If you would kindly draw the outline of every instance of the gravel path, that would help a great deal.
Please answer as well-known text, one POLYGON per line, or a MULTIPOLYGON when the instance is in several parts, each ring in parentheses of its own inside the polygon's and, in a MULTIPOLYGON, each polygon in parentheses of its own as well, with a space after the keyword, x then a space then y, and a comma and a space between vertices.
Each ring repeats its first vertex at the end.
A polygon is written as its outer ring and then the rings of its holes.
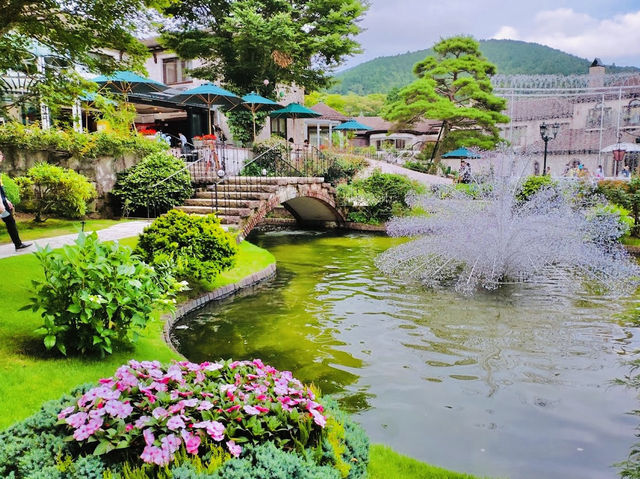
MULTIPOLYGON (((0 258, 4 258, 24 254, 28 254, 32 253, 36 250, 35 245, 43 247, 48 244, 52 249, 59 248, 65 245, 73 244, 78 235, 74 233, 71 234, 47 238, 43 238, 31 241, 24 241, 27 243, 34 243, 31 247, 17 251, 16 252, 13 244, 0 245, 0 258)), ((143 229, 151 223, 151 220, 137 220, 122 223, 97 231, 99 238, 104 241, 110 241, 135 236, 141 233, 143 229)), ((2 223, 0 227, 5 227, 2 223)))
POLYGON ((383 161, 370 159, 368 158, 367 160, 370 166, 364 171, 364 176, 368 176, 374 169, 378 168, 384 173, 401 174, 426 185, 441 184, 452 184, 453 182, 451 179, 419 172, 383 161))

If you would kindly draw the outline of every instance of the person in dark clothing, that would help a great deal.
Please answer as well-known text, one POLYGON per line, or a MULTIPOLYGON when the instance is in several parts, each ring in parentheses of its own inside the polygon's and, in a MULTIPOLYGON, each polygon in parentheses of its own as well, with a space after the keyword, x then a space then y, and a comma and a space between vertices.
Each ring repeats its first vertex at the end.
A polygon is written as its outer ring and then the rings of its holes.
MULTIPOLYGON (((7 197, 2 184, 2 180, 0 176, 0 215, 6 226, 11 239, 15 246, 16 251, 27 248, 32 244, 22 242, 19 236, 15 220, 13 215, 14 209, 13 205, 7 197)), ((4 155, 0 150, 0 164, 4 159, 4 155)))

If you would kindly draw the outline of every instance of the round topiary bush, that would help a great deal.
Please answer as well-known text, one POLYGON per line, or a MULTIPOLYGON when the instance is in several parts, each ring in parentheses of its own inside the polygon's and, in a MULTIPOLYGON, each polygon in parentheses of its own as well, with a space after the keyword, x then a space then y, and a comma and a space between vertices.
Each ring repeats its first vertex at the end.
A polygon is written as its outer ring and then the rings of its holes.
POLYGON ((369 443, 362 430, 335 406, 335 402, 318 399, 312 389, 303 385, 288 371, 280 371, 259 361, 229 361, 196 364, 184 361, 163 365, 155 361, 132 361, 120 367, 112 377, 101 379, 98 385, 82 387, 58 401, 46 403, 37 414, 0 433, 0 476, 18 478, 38 477, 46 471, 47 477, 74 478, 78 477, 143 478, 165 477, 186 478, 286 478, 333 479, 366 477, 369 443))
POLYGON ((219 273, 233 266, 237 252, 237 245, 234 237, 222 229, 219 219, 214 215, 202 216, 190 215, 178 210, 172 210, 157 219, 140 234, 138 245, 135 251, 148 263, 156 265, 169 265, 173 274, 177 279, 189 281, 213 281, 219 273))
POLYGON ((166 152, 157 152, 147 156, 134 166, 119 173, 112 194, 120 200, 124 216, 132 212, 149 210, 157 214, 166 212, 177 205, 181 205, 184 201, 192 196, 193 192, 189 171, 185 167, 184 161, 166 152))

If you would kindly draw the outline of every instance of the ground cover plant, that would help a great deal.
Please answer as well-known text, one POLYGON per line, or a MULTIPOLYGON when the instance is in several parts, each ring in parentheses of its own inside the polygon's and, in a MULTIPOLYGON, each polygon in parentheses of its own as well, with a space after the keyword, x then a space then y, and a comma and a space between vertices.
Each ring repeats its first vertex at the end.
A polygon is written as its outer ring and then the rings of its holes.
POLYGON ((208 467, 212 457, 221 470, 215 477, 273 477, 275 471, 308 469, 306 477, 353 478, 365 477, 369 443, 360 428, 356 426, 329 401, 327 408, 311 389, 302 385, 289 371, 279 371, 257 360, 193 363, 182 361, 166 365, 156 361, 132 361, 117 369, 113 376, 101 379, 97 385, 84 387, 69 397, 47 405, 36 415, 0 434, 14 439, 12 443, 0 451, 0 471, 5 476, 30 477, 31 471, 46 470, 50 477, 80 477, 78 470, 86 471, 88 458, 93 461, 90 467, 94 474, 113 472, 115 477, 135 477, 121 472, 129 469, 145 475, 136 477, 156 477, 160 467, 172 465, 178 452, 186 453, 187 458, 197 458, 196 465, 208 467), (263 468, 274 472, 266 475, 257 474, 252 465, 262 454, 263 468), (231 462, 231 458, 252 458, 249 463, 231 462), (76 473, 64 476, 61 471, 76 473), (43 435, 49 439, 43 444, 43 435))
POLYGON ((178 210, 172 210, 157 219, 141 233, 136 252, 148 263, 170 271, 177 279, 187 281, 195 286, 201 282, 212 282, 219 273, 233 266, 237 250, 235 238, 221 227, 219 219, 214 215, 200 216, 188 214, 178 210))
POLYGON ((47 163, 41 162, 30 168, 25 176, 16 178, 16 182, 20 187, 20 195, 22 199, 20 210, 34 213, 35 217, 34 221, 39 222, 45 221, 49 216, 57 216, 67 218, 81 218, 86 215, 89 203, 98 196, 96 190, 86 177, 72 170, 47 163))
POLYGON ((124 216, 128 216, 130 213, 150 211, 160 215, 177 205, 181 205, 186 199, 191 197, 193 193, 189 171, 185 167, 185 163, 180 159, 165 152, 158 152, 147 156, 130 168, 118 173, 117 180, 112 193, 120 202, 124 216))

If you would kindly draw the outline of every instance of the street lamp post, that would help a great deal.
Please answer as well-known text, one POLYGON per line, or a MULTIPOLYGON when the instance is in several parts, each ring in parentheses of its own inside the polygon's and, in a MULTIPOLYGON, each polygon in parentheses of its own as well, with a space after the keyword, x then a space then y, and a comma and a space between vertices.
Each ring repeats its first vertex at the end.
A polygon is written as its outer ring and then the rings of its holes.
POLYGON ((543 122, 540 126, 540 134, 545 146, 544 150, 543 171, 543 175, 547 175, 547 169, 546 165, 547 159, 547 152, 548 142, 553 139, 555 139, 558 133, 560 126, 558 123, 556 123, 549 125, 543 122))

